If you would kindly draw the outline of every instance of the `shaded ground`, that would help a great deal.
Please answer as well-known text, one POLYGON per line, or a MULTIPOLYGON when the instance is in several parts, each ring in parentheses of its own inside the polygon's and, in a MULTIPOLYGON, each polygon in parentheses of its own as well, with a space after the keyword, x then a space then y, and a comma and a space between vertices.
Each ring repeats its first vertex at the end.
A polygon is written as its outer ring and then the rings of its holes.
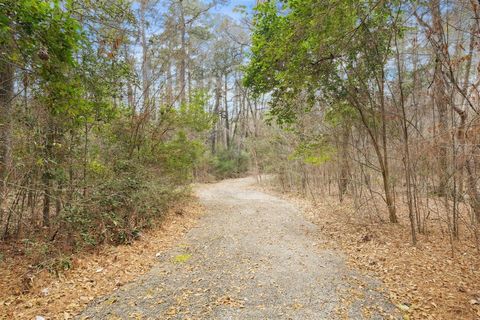
POLYGON ((197 188, 197 194, 207 209, 207 213, 193 230, 189 232, 183 242, 160 257, 158 264, 147 274, 112 294, 94 302, 80 315, 80 319, 250 319, 340 319, 347 316, 352 319, 382 319, 388 316, 397 316, 395 309, 379 291, 379 283, 373 279, 365 278, 346 267, 342 256, 338 252, 316 249, 318 238, 312 235, 318 230, 289 202, 250 188, 254 181, 250 178, 225 181, 197 188))

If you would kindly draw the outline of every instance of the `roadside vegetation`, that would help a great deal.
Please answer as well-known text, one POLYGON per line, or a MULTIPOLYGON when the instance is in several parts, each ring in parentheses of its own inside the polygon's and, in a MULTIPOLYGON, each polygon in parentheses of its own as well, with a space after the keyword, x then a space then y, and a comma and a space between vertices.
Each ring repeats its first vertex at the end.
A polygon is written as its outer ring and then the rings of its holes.
POLYGON ((237 6, 222 0, 0 0, 0 265, 17 270, 13 277, 26 284, 15 294, 27 294, 33 288, 29 275, 46 270, 56 275, 74 267, 75 255, 133 243, 149 229, 162 223, 173 206, 189 196, 193 182, 207 182, 253 174, 261 181, 265 179, 277 190, 312 200, 307 210, 325 233, 357 260, 356 265, 382 277, 396 295, 393 299, 410 318, 472 319, 480 316, 479 274, 480 266, 480 57, 480 6, 477 0, 405 0, 270 0, 237 6), (424 279, 434 279, 425 286, 419 285, 424 279))
POLYGON ((190 186, 193 181, 208 181, 244 175, 248 170, 250 160, 245 143, 251 133, 250 122, 259 120, 259 113, 245 88, 240 83, 247 34, 238 23, 215 11, 220 3, 197 1, 122 1, 88 1, 0 0, 0 262, 10 266, 13 260, 26 283, 29 274, 46 269, 54 273, 73 268, 73 254, 98 249, 105 245, 131 244, 143 231, 162 221, 169 207, 190 194, 190 186))

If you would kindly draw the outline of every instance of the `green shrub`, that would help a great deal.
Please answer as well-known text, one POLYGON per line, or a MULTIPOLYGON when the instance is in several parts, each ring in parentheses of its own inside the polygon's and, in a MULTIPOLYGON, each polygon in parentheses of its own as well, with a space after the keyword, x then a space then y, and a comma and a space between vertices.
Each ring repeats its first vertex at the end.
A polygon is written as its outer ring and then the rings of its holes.
POLYGON ((161 218, 167 207, 175 198, 183 195, 187 188, 178 186, 175 182, 154 174, 144 167, 138 165, 133 165, 133 161, 120 161, 114 165, 114 174, 93 190, 87 199, 75 202, 66 207, 60 221, 72 236, 73 246, 77 248, 93 247, 103 243, 111 243, 115 244, 128 243, 137 237, 141 229, 150 227, 154 220, 161 218))
POLYGON ((249 166, 249 157, 247 153, 243 151, 227 150, 222 150, 216 154, 213 161, 213 165, 214 175, 219 179, 231 178, 240 176, 248 172, 249 166))

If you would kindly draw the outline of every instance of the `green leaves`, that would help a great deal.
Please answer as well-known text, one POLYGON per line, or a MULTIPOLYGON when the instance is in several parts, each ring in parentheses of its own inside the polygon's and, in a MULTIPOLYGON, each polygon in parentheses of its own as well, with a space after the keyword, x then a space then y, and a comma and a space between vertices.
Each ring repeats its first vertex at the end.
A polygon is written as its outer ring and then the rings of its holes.
MULTIPOLYGON (((71 15, 66 9, 69 5, 70 1, 64 1, 61 6, 59 1, 21 0, 4 0, 0 5, 0 43, 4 43, 9 41, 9 39, 15 38, 16 45, 15 49, 21 54, 25 64, 35 62, 41 65, 58 63, 58 62, 74 64, 73 56, 81 39, 81 31, 80 24, 71 15), (38 56, 40 49, 45 53, 44 57, 38 56)), ((8 57, 15 57, 15 51, 10 51, 8 57)))
POLYGON ((345 95, 356 83, 364 84, 376 77, 384 66, 389 49, 392 32, 396 32, 392 26, 395 22, 393 16, 398 10, 394 3, 385 1, 379 3, 368 1, 286 0, 281 2, 269 1, 258 5, 253 28, 251 60, 246 69, 245 85, 251 88, 255 94, 271 93, 271 114, 277 117, 279 123, 291 122, 298 112, 307 111, 320 100, 327 97, 342 101, 345 95))
POLYGON ((349 123, 354 119, 358 118, 356 109, 346 102, 340 101, 335 103, 331 103, 325 112, 325 121, 333 126, 337 126, 343 123, 349 123))
POLYGON ((208 130, 212 127, 213 123, 213 117, 210 113, 206 112, 206 107, 208 100, 208 96, 206 92, 202 91, 196 91, 193 95, 190 102, 186 104, 181 105, 177 114, 177 120, 180 127, 189 128, 197 132, 202 132, 208 130))
POLYGON ((274 46, 280 42, 280 36, 285 31, 283 18, 279 16, 276 1, 270 1, 260 4, 256 7, 257 13, 254 18, 255 28, 252 35, 251 61, 245 71, 244 84, 253 89, 254 93, 258 94, 267 92, 273 89, 277 82, 274 65, 279 65, 283 51, 274 46))
POLYGON ((289 157, 292 159, 301 159, 304 163, 312 165, 320 165, 330 160, 336 154, 336 149, 332 146, 325 140, 320 137, 311 141, 305 141, 299 144, 292 155, 289 157))

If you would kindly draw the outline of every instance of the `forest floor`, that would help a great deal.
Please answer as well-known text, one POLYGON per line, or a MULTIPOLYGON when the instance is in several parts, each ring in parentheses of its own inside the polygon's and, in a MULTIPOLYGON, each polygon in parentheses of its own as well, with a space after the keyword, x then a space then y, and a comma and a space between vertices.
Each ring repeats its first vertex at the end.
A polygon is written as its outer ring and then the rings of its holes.
POLYGON ((73 259, 73 269, 56 276, 43 271, 34 275, 28 292, 21 292, 24 258, 5 259, 0 266, 0 319, 34 319, 37 315, 47 319, 85 319, 200 319, 357 319, 361 318, 448 319, 480 319, 480 260, 474 247, 463 241, 456 241, 453 257, 448 241, 434 232, 420 236, 419 246, 413 247, 409 241, 408 226, 374 223, 355 214, 348 202, 341 204, 332 197, 320 197, 315 203, 293 194, 281 194, 269 188, 260 188, 251 177, 196 186, 198 198, 192 198, 171 209, 161 226, 145 232, 139 240, 130 245, 103 248, 97 252, 77 254, 73 259))
MULTIPOLYGON (((440 228, 437 220, 427 221, 430 230, 425 234, 417 234, 418 240, 417 246, 412 246, 408 220, 408 210, 399 202, 397 206, 399 218, 405 223, 393 224, 372 220, 371 213, 363 215, 353 209, 353 203, 348 198, 341 204, 335 196, 316 196, 315 200, 306 198, 300 194, 280 192, 273 181, 267 179, 260 189, 270 194, 280 197, 293 203, 302 210, 306 219, 317 225, 316 237, 320 239, 318 246, 320 250, 337 250, 345 253, 347 265, 363 274, 375 277, 381 280, 388 291, 390 300, 403 312, 404 319, 451 319, 480 320, 480 255, 473 244, 474 240, 468 237, 468 230, 462 230, 464 238, 452 242, 440 228)), ((378 203, 379 208, 383 203, 378 203)))
POLYGON ((33 272, 30 270, 28 256, 5 253, 0 265, 0 319, 4 320, 21 319, 71 319, 80 312, 94 299, 110 293, 130 282, 147 272, 157 263, 160 255, 178 243, 184 234, 194 226, 204 211, 197 198, 193 197, 184 199, 169 209, 165 217, 158 226, 143 232, 140 238, 129 245, 111 246, 104 246, 95 252, 84 252, 72 255, 72 268, 57 275, 50 273, 45 269, 33 272))
POLYGON ((110 294, 94 301, 79 315, 78 319, 348 319, 384 319, 401 317, 397 308, 389 302, 380 281, 361 274, 346 266, 345 257, 339 252, 321 247, 326 240, 318 237, 318 229, 316 225, 306 220, 302 212, 290 202, 252 188, 255 182, 252 177, 225 181, 197 187, 197 194, 206 210, 205 214, 177 245, 157 257, 157 262, 149 272, 110 294))

